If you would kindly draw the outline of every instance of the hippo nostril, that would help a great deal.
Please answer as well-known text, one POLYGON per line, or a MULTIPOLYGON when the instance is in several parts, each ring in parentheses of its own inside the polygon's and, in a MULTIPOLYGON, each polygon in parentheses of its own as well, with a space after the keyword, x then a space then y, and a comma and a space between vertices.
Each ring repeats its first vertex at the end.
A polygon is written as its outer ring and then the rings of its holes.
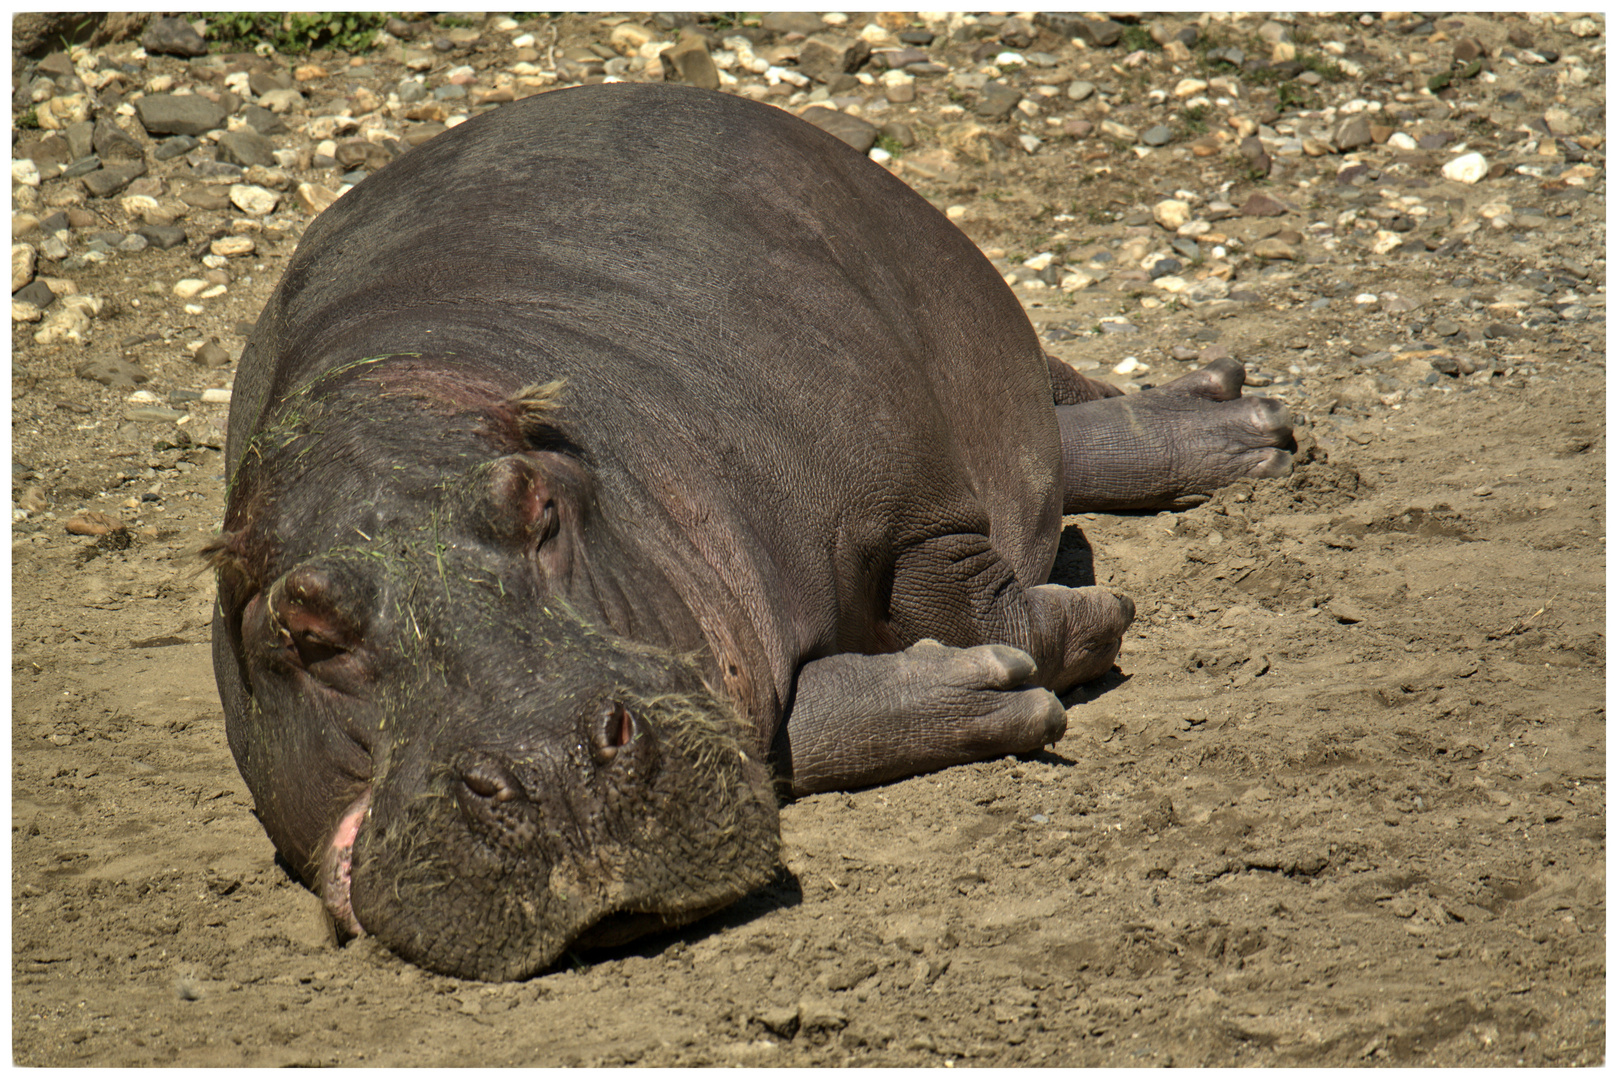
POLYGON ((628 708, 621 703, 614 703, 603 712, 594 739, 594 751, 598 761, 606 763, 615 759, 621 749, 632 742, 636 733, 636 719, 628 708))
POLYGON ((461 769, 461 779, 466 788, 476 796, 498 804, 525 797, 519 782, 502 767, 492 762, 476 762, 461 769))

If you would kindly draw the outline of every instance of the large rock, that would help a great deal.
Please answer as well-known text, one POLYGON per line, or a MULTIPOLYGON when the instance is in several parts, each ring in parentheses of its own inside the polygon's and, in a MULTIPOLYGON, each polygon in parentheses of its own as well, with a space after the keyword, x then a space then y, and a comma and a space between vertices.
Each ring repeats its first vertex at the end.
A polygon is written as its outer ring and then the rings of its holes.
POLYGON ((130 163, 110 165, 83 175, 82 181, 88 193, 97 198, 105 198, 113 196, 124 190, 132 181, 146 173, 146 165, 142 160, 130 163))
POLYGON ((149 53, 193 57, 206 55, 208 50, 206 41, 193 27, 182 19, 173 17, 162 17, 153 20, 141 37, 141 45, 149 53))
POLYGON ((980 99, 974 109, 976 116, 991 120, 1004 120, 1016 107, 1022 98, 1022 93, 1015 88, 995 79, 985 85, 980 99))
POLYGON ((705 39, 697 35, 684 36, 676 45, 664 50, 661 55, 665 79, 674 78, 689 85, 716 91, 719 85, 718 71, 707 51, 705 39))
POLYGON ((148 135, 183 135, 200 136, 225 124, 226 113, 222 107, 198 95, 155 94, 142 97, 134 102, 137 117, 148 135))
POLYGON ((139 143, 110 119, 105 117, 95 121, 92 131, 92 144, 94 153, 105 163, 129 163, 143 161, 144 153, 139 143))
POLYGON ((255 165, 271 168, 277 164, 274 154, 275 147, 272 141, 263 135, 251 130, 225 132, 218 137, 216 155, 218 160, 248 168, 255 165))

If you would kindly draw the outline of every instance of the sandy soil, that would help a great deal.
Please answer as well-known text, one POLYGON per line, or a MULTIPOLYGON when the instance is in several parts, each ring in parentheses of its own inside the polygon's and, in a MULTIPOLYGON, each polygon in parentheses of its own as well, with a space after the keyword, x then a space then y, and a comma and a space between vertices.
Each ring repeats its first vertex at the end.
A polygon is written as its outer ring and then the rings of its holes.
MULTIPOLYGON (((1310 449, 1291 479, 1238 485, 1184 514, 1071 518, 1056 581, 1107 583, 1131 593, 1140 611, 1114 675, 1070 695, 1069 734, 1048 752, 799 801, 783 810, 786 872, 774 887, 683 932, 583 956, 521 985, 470 984, 421 972, 363 941, 335 948, 318 902, 278 866, 226 748, 207 647, 213 586, 193 555, 222 515, 222 406, 189 405, 191 434, 122 419, 127 394, 72 376, 85 351, 13 335, 14 499, 38 485, 57 518, 35 513, 13 531, 13 1056, 25 1065, 679 1064, 1568 1065, 1605 1059, 1604 315, 1495 346, 1497 374, 1424 383, 1420 355, 1383 365, 1403 394, 1356 393, 1364 352, 1410 341, 1410 317, 1306 303, 1331 278, 1441 306, 1457 274, 1536 264, 1488 229, 1450 259, 1352 257, 1249 276, 1265 300, 1213 320, 1173 307, 1144 311, 1124 295, 1025 293, 1037 324, 1090 327, 1101 315, 1132 311, 1140 335, 1082 334, 1052 347, 1071 362, 1139 356, 1164 378, 1195 367, 1168 357, 1202 330, 1276 380, 1310 449), (61 525, 80 508, 123 515, 128 544, 65 535, 61 525)), ((290 236, 203 318, 186 321, 175 302, 119 303, 97 323, 107 344, 169 329, 172 340, 131 347, 163 391, 229 383, 189 363, 178 342, 219 333, 234 352, 294 246, 290 236)), ((939 205, 969 204, 963 227, 987 249, 1033 250, 1045 193, 1072 175, 1063 159, 974 162, 954 187, 912 181, 939 205)), ((110 261, 77 276, 82 290, 120 297, 191 272, 185 247, 110 261)), ((1183 182, 1117 152, 1083 198, 1124 211, 1183 182)), ((1558 225, 1561 248, 1604 268, 1600 192, 1558 225)), ((1492 195, 1440 182, 1423 197, 1474 204, 1492 195)))

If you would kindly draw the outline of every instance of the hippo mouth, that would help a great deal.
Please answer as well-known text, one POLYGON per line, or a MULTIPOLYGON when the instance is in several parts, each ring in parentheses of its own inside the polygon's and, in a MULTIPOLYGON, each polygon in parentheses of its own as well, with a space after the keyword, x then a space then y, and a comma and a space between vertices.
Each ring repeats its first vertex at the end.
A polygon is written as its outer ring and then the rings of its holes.
POLYGON ((361 827, 367 817, 371 800, 371 791, 368 786, 342 815, 330 836, 317 875, 317 890, 333 921, 339 937, 343 939, 362 936, 365 932, 354 912, 352 901, 353 869, 353 849, 361 827))

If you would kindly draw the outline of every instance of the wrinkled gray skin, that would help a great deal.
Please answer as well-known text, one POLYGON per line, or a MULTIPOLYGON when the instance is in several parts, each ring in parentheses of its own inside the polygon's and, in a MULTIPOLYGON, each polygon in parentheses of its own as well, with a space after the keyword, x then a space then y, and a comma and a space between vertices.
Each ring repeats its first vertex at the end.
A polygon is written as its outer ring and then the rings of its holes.
POLYGON ((612 943, 710 913, 771 879, 779 863, 774 779, 797 793, 876 782, 1056 742, 1065 728, 1058 692, 1109 670, 1134 609, 1110 590, 1047 585, 1064 510, 1183 504, 1237 477, 1285 473, 1291 434, 1276 403, 1239 397, 1240 366, 1215 367, 1128 399, 1047 361, 1016 299, 968 240, 910 189, 833 138, 777 109, 728 96, 666 86, 615 85, 547 92, 470 121, 406 155, 349 193, 310 227, 243 354, 230 416, 226 529, 206 552, 220 574, 214 657, 231 746, 270 838, 350 933, 370 933, 411 961, 464 978, 518 979, 548 967, 568 946, 612 943))

